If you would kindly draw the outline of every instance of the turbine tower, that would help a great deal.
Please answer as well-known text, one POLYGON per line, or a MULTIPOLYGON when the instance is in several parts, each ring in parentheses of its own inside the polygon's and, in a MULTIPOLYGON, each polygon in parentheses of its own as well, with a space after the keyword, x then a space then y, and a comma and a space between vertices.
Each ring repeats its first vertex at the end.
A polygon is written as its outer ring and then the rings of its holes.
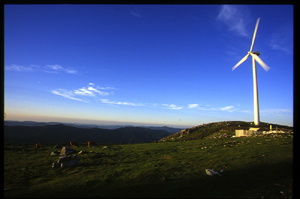
POLYGON ((256 60, 267 72, 269 69, 269 67, 257 56, 261 55, 259 51, 253 52, 253 48, 255 39, 260 18, 258 18, 256 24, 252 40, 252 44, 251 45, 250 50, 245 57, 244 57, 232 68, 232 72, 235 69, 246 60, 249 56, 250 55, 252 56, 252 60, 253 76, 253 82, 254 100, 254 123, 255 125, 259 125, 260 120, 259 113, 258 91, 257 77, 256 66, 256 60))

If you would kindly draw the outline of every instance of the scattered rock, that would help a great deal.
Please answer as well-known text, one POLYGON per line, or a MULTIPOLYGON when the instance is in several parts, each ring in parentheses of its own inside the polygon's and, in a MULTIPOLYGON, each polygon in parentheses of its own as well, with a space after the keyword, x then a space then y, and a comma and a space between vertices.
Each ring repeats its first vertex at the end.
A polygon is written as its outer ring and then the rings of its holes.
POLYGON ((80 164, 80 162, 78 160, 78 156, 76 155, 71 155, 67 156, 60 156, 58 160, 53 163, 52 167, 59 167, 59 166, 63 168, 63 167, 68 166, 75 166, 80 164))
POLYGON ((222 176, 220 174, 212 169, 206 169, 206 174, 211 176, 216 175, 222 176))
POLYGON ((74 149, 73 149, 69 146, 66 146, 62 147, 62 149, 60 153, 60 155, 66 155, 74 153, 77 153, 78 151, 74 149))
POLYGON ((53 151, 49 154, 52 155, 59 155, 55 152, 53 151))

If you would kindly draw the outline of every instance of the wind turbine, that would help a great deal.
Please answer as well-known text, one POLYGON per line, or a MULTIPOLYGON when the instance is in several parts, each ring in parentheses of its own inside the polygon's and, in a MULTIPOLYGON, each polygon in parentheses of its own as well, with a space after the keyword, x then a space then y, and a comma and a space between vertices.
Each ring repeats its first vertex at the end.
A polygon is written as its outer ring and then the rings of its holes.
POLYGON ((254 123, 255 125, 259 125, 260 118, 259 115, 259 111, 258 92, 257 76, 256 67, 256 61, 263 67, 266 72, 267 70, 268 72, 269 68, 258 56, 260 55, 260 52, 259 51, 253 52, 253 48, 255 39, 260 18, 258 18, 256 24, 252 40, 252 44, 251 45, 250 50, 245 57, 244 57, 232 68, 232 72, 235 69, 245 61, 249 56, 250 55, 252 56, 253 80, 254 99, 254 123))

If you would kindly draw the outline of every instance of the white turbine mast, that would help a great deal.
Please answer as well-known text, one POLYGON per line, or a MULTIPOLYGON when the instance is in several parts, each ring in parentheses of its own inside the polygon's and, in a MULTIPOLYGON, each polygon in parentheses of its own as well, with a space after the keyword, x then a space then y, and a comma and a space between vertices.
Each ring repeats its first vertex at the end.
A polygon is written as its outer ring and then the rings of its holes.
POLYGON ((260 18, 258 18, 256 24, 252 40, 252 44, 251 45, 250 50, 245 57, 244 57, 231 69, 233 70, 235 69, 245 61, 249 56, 250 55, 252 56, 253 80, 254 99, 254 123, 255 125, 259 125, 260 120, 259 113, 258 91, 257 77, 256 66, 256 61, 263 67, 265 71, 268 71, 270 68, 257 56, 261 55, 259 51, 255 52, 253 52, 253 48, 255 39, 260 18))

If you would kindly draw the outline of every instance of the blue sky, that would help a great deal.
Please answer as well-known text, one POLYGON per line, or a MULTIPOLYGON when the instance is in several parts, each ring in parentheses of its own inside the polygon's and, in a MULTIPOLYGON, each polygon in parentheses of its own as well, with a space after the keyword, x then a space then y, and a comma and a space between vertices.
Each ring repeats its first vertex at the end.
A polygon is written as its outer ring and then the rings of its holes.
POLYGON ((260 121, 293 126, 293 67, 294 9, 292 5, 4 5, 4 23, 5 58, 4 62, 5 86, 5 111, 7 120, 62 121, 88 123, 123 122, 190 127, 211 122, 235 120, 254 121, 252 62, 250 58, 232 72, 232 67, 247 54, 250 48, 256 20, 261 17, 253 50, 262 52, 260 57, 271 69, 267 72, 257 63, 257 71, 260 114, 260 121))

